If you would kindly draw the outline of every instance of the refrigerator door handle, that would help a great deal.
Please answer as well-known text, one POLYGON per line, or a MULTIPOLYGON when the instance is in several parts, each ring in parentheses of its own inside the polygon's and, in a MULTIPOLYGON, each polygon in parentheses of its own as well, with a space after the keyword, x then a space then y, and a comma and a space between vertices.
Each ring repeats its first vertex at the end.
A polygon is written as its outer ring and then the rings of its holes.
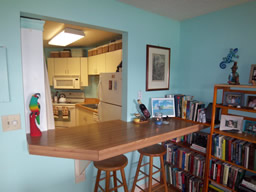
POLYGON ((102 100, 102 98, 100 94, 100 90, 102 87, 102 81, 100 78, 99 83, 97 89, 97 95, 99 100, 102 100))

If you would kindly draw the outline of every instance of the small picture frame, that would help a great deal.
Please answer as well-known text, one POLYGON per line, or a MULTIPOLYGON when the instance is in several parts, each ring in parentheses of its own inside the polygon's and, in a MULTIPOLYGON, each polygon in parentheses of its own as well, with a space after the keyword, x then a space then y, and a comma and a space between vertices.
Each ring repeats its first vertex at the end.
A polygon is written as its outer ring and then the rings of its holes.
POLYGON ((256 106, 256 96, 248 96, 247 99, 247 103, 246 107, 253 108, 255 108, 256 106))
POLYGON ((244 96, 244 94, 239 92, 224 92, 223 103, 223 105, 232 106, 243 106, 244 96))
POLYGON ((175 117, 175 109, 174 98, 153 98, 151 99, 152 113, 152 117, 156 117, 156 113, 157 114, 161 113, 162 117, 175 117))
POLYGON ((225 115, 221 115, 221 117, 220 130, 225 131, 237 132, 241 133, 243 128, 242 126, 243 118, 244 117, 237 116, 225 115))
POLYGON ((243 131, 244 133, 253 134, 251 135, 256 135, 256 121, 245 120, 244 122, 243 131))
POLYGON ((253 84, 253 82, 256 82, 256 64, 252 64, 251 67, 249 80, 249 84, 253 84))

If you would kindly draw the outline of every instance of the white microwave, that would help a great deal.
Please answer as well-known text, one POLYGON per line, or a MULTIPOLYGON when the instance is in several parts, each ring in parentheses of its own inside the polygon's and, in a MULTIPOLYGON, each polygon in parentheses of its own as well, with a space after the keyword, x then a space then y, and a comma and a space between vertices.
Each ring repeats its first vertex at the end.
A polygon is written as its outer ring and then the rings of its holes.
POLYGON ((54 77, 53 81, 54 85, 54 89, 80 89, 80 77, 78 76, 58 76, 54 77))

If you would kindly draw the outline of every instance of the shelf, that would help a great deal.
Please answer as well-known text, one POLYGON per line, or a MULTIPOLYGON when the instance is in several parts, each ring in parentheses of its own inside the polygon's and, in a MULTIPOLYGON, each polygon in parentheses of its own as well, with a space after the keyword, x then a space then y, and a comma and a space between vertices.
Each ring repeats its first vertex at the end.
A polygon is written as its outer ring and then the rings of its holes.
POLYGON ((181 142, 175 143, 177 142, 171 141, 171 143, 175 144, 181 147, 186 148, 201 155, 206 156, 206 154, 204 153, 191 148, 190 147, 191 145, 187 143, 181 142))
POLYGON ((168 184, 168 192, 182 192, 182 190, 178 188, 171 184, 168 184))
POLYGON ((243 107, 239 108, 231 106, 227 106, 219 104, 216 104, 217 109, 218 108, 230 110, 234 110, 247 112, 256 113, 256 110, 252 109, 254 108, 243 107))
POLYGON ((193 176, 203 181, 205 179, 200 177, 199 177, 190 172, 176 166, 171 164, 172 163, 166 162, 165 163, 171 166, 179 169, 187 173, 188 173, 193 176))
POLYGON ((256 171, 248 169, 240 165, 238 165, 234 163, 221 159, 212 155, 211 157, 217 160, 219 160, 223 162, 227 163, 234 166, 245 170, 253 173, 256 173, 256 171))
POLYGON ((236 192, 236 191, 222 184, 217 182, 212 179, 208 178, 208 180, 213 182, 223 187, 224 188, 225 188, 232 191, 232 192, 236 192))
POLYGON ((220 131, 219 128, 215 128, 213 132, 217 134, 219 134, 231 137, 242 140, 247 141, 252 143, 256 143, 256 136, 244 133, 233 133, 225 131, 220 131))
POLYGON ((221 88, 219 87, 228 88, 256 88, 256 86, 254 85, 236 85, 222 84, 216 84, 215 87, 221 88))
POLYGON ((190 120, 181 118, 179 117, 171 117, 175 119, 180 119, 185 121, 197 124, 201 124, 207 127, 210 127, 212 125, 209 123, 202 123, 190 120))

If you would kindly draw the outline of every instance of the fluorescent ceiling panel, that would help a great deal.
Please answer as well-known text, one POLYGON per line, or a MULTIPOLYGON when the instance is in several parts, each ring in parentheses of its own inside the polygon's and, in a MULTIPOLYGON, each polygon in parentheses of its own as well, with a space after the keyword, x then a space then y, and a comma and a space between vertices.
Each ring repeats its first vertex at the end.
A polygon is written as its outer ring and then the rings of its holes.
POLYGON ((85 35, 83 31, 75 29, 67 28, 65 29, 50 40, 49 44, 52 45, 66 46, 84 37, 85 35))

